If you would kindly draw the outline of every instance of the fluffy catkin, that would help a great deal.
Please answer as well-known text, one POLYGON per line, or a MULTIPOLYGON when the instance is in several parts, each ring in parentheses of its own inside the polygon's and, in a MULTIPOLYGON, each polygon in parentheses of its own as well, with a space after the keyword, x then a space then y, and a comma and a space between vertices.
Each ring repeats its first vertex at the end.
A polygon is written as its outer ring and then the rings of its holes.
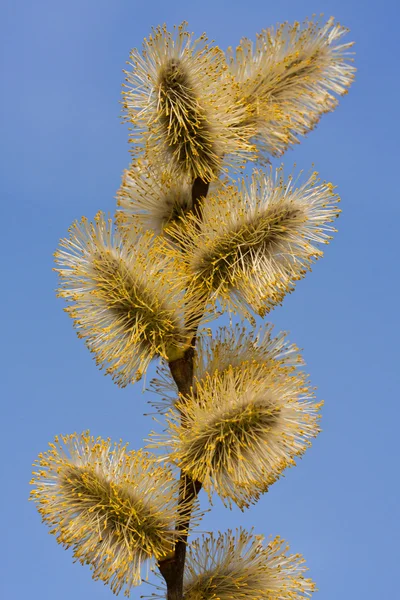
POLYGON ((163 165, 168 164, 172 171, 179 176, 187 176, 192 180, 199 178, 204 181, 211 181, 219 176, 221 170, 239 163, 255 149, 248 139, 256 132, 246 122, 247 109, 237 92, 237 84, 227 70, 224 54, 218 47, 208 45, 204 34, 196 40, 186 29, 186 22, 169 33, 165 26, 155 28, 144 42, 142 53, 135 49, 131 53, 130 70, 126 71, 127 81, 123 94, 126 116, 133 126, 131 141, 135 144, 134 153, 143 149, 153 162, 163 165))
POLYGON ((193 542, 188 549, 187 559, 184 576, 184 600, 230 600, 234 598, 238 600, 299 600, 310 597, 315 588, 313 581, 305 576, 306 569, 303 557, 298 554, 289 554, 289 547, 285 541, 277 537, 264 546, 262 537, 239 528, 235 533, 228 531, 224 534, 205 536, 193 542))
MULTIPOLYGON (((150 233, 136 236, 136 243, 124 243, 119 233, 113 233, 112 223, 99 213, 92 224, 84 218, 71 226, 69 238, 61 240, 60 247, 55 255, 60 279, 59 296, 66 299, 69 304, 66 310, 73 319, 79 336, 85 340, 87 346, 94 354, 98 365, 106 370, 121 387, 139 378, 154 357, 160 356, 170 360, 180 355, 189 342, 183 322, 185 278, 180 276, 177 264, 163 256, 150 233)), ((186 322, 190 322, 189 314, 186 322)))
POLYGON ((290 176, 286 180, 281 167, 274 173, 272 169, 266 174, 256 171, 248 185, 245 180, 238 186, 227 186, 208 196, 203 205, 201 219, 191 214, 182 219, 180 225, 171 225, 167 230, 172 243, 167 244, 166 251, 183 265, 190 283, 187 297, 192 296, 194 302, 208 304, 212 308, 217 300, 226 308, 240 312, 249 318, 252 310, 263 316, 282 301, 286 294, 293 291, 296 282, 305 276, 314 262, 324 254, 320 246, 329 242, 335 229, 332 224, 340 212, 337 206, 339 199, 331 183, 320 182, 315 171, 305 183, 300 184, 290 176))
POLYGON ((264 30, 258 35, 255 45, 245 37, 234 51, 229 49, 228 56, 231 72, 239 85, 241 95, 248 109, 245 124, 256 130, 254 139, 258 152, 258 160, 267 159, 271 156, 280 156, 289 146, 299 142, 298 137, 305 134, 314 128, 323 114, 334 110, 338 103, 338 97, 346 94, 354 78, 355 70, 352 64, 351 42, 342 43, 342 38, 349 31, 331 18, 324 24, 310 20, 302 24, 296 22, 291 25, 287 23, 264 30))
MULTIPOLYGON (((319 430, 319 413, 322 403, 316 403, 305 373, 296 368, 302 361, 295 348, 279 336, 274 340, 266 338, 265 347, 259 346, 241 353, 234 359, 235 344, 226 350, 221 347, 221 339, 209 344, 217 352, 216 357, 207 362, 205 372, 196 360, 195 372, 202 378, 196 377, 190 394, 175 400, 166 414, 168 426, 166 434, 152 434, 150 445, 168 450, 162 459, 175 464, 196 481, 200 481, 210 497, 214 491, 229 505, 234 502, 242 509, 257 500, 279 477, 286 468, 295 464, 296 457, 302 456, 319 430)), ((252 342, 249 335, 245 342, 252 342)))
POLYGON ((40 454, 35 466, 31 499, 35 502, 44 522, 49 526, 58 543, 67 548, 72 548, 74 559, 91 567, 94 579, 99 579, 110 586, 113 592, 117 594, 123 590, 127 596, 131 587, 141 583, 141 571, 143 563, 150 561, 150 565, 167 556, 173 549, 176 539, 174 531, 180 518, 177 509, 178 484, 170 470, 156 464, 155 457, 141 451, 128 451, 126 445, 112 443, 109 439, 95 438, 85 433, 57 436, 47 452, 40 454))

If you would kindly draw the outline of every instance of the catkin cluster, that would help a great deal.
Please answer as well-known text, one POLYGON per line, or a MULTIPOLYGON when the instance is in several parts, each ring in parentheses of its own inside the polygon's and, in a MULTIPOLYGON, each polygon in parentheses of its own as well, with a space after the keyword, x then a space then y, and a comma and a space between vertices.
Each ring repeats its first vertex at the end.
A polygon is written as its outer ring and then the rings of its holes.
POLYGON ((283 332, 274 335, 270 323, 256 328, 256 318, 269 314, 310 270, 334 235, 339 198, 332 183, 320 180, 317 173, 286 175, 282 167, 262 166, 297 142, 316 125, 323 114, 333 110, 355 77, 349 42, 341 41, 347 30, 330 18, 325 24, 314 20, 262 30, 254 43, 246 38, 225 53, 203 34, 196 40, 183 23, 169 32, 165 25, 154 28, 140 49, 131 51, 123 92, 124 115, 130 127, 131 163, 123 173, 114 220, 99 212, 90 223, 84 216, 72 225, 55 254, 60 296, 77 332, 100 367, 122 388, 140 379, 154 359, 161 361, 151 387, 160 397, 154 404, 164 422, 163 433, 152 432, 147 444, 158 453, 128 450, 127 446, 91 436, 89 432, 60 436, 36 460, 31 497, 58 542, 71 550, 75 559, 91 567, 94 577, 109 585, 113 593, 128 593, 143 580, 143 568, 159 568, 167 584, 163 597, 191 600, 237 599, 300 600, 315 590, 300 555, 289 554, 288 545, 278 537, 266 544, 261 536, 239 529, 188 541, 188 536, 201 517, 196 497, 202 487, 211 499, 216 493, 226 506, 250 507, 306 450, 319 431, 321 401, 316 401, 298 349, 283 332), (225 311, 230 313, 230 326, 205 328, 225 311), (257 164, 252 173, 243 178, 242 171, 248 161, 257 164))

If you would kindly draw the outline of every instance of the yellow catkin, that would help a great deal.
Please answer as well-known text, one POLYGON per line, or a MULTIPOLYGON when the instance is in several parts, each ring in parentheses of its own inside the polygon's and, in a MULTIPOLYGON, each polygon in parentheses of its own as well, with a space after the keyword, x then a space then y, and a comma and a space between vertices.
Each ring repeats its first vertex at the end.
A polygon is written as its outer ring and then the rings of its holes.
POLYGON ((301 24, 297 22, 291 25, 287 23, 264 30, 258 35, 255 45, 245 37, 236 49, 229 49, 227 57, 231 72, 239 85, 241 95, 248 109, 246 124, 256 130, 255 140, 259 159, 282 155, 287 147, 298 142, 298 137, 305 134, 314 128, 323 114, 332 111, 337 105, 339 96, 346 94, 354 78, 355 69, 352 64, 351 42, 342 43, 342 37, 349 31, 331 18, 324 24, 311 20, 301 24))
POLYGON ((166 557, 173 549, 175 541, 175 525, 181 521, 177 511, 178 484, 169 469, 156 464, 155 457, 142 451, 128 451, 127 446, 91 436, 88 431, 81 434, 57 436, 47 452, 40 454, 35 466, 31 499, 35 502, 44 522, 50 527, 58 542, 66 548, 72 548, 74 557, 82 564, 90 564, 94 579, 102 580, 117 594, 123 590, 127 596, 131 587, 141 583, 141 570, 144 562, 151 566, 155 561, 166 557))
POLYGON ((187 296, 199 303, 209 301, 211 307, 219 300, 224 308, 240 312, 249 318, 252 310, 263 316, 282 301, 286 294, 292 292, 296 282, 305 276, 315 261, 323 255, 320 246, 328 243, 336 230, 332 224, 340 212, 337 206, 339 199, 331 184, 318 180, 316 173, 312 173, 307 181, 301 184, 291 176, 285 179, 281 167, 274 172, 271 167, 267 175, 255 170, 249 184, 244 180, 240 186, 226 186, 208 197, 203 207, 201 220, 192 214, 182 219, 179 227, 174 225, 166 229, 173 242, 167 244, 167 251, 184 265, 190 284, 187 296))
POLYGON ((133 125, 132 140, 139 150, 144 148, 153 161, 163 165, 168 163, 173 172, 193 179, 198 177, 205 181, 211 181, 219 176, 222 170, 249 156, 254 149, 249 140, 255 132, 246 122, 247 109, 237 92, 237 85, 227 69, 224 54, 219 48, 208 44, 204 34, 195 40, 187 30, 185 22, 169 33, 165 25, 154 28, 144 43, 142 53, 135 49, 131 53, 129 68, 126 72, 127 80, 123 93, 125 111, 128 119, 133 125))
POLYGON ((131 164, 130 168, 124 171, 122 183, 117 193, 117 203, 118 207, 116 215, 117 224, 125 239, 129 241, 135 241, 138 229, 151 230, 156 234, 160 234, 167 225, 178 220, 192 208, 192 184, 188 178, 175 176, 167 169, 161 171, 147 162, 139 159, 131 164))
MULTIPOLYGON (((173 223, 180 224, 181 219, 192 209, 192 182, 190 178, 176 175, 165 165, 164 169, 160 170, 154 165, 143 159, 136 159, 124 173, 121 185, 117 193, 117 206, 116 219, 117 225, 125 240, 135 243, 138 230, 151 230, 155 235, 166 234, 168 227, 173 223)), ((227 183, 223 178, 211 183, 209 187, 210 194, 221 188, 227 183)))
MULTIPOLYGON (((220 327, 213 335, 210 329, 203 329, 197 334, 193 368, 194 376, 193 388, 196 393, 196 382, 204 380, 208 375, 212 375, 217 371, 221 374, 231 367, 239 368, 249 363, 258 364, 263 368, 266 364, 273 365, 281 365, 289 373, 304 364, 298 348, 286 339, 287 334, 283 331, 273 337, 273 325, 266 323, 259 329, 253 329, 239 323, 232 327, 220 327)), ((169 409, 174 406, 179 396, 177 387, 171 375, 168 364, 164 361, 157 367, 157 375, 151 382, 151 389, 160 399, 150 402, 159 412, 164 413, 169 409)))
POLYGON ((258 343, 256 336, 243 334, 238 340, 234 340, 235 330, 230 335, 226 332, 210 342, 203 355, 195 360, 195 378, 191 394, 175 400, 166 415, 168 426, 166 434, 152 436, 151 445, 165 447, 170 451, 166 458, 176 464, 194 479, 200 481, 210 497, 215 491, 229 506, 233 501, 242 509, 257 500, 277 479, 286 468, 295 464, 295 459, 302 456, 319 430, 319 413, 322 403, 316 403, 305 373, 296 368, 303 362, 296 348, 285 341, 283 333, 273 339, 268 331, 258 343))
POLYGON ((263 545, 264 538, 239 528, 235 533, 231 531, 203 537, 193 542, 188 549, 184 575, 184 600, 230 600, 234 598, 238 600, 300 600, 310 597, 315 588, 313 581, 305 576, 307 570, 303 557, 298 554, 289 554, 289 548, 286 542, 278 537, 263 545))
MULTIPOLYGON (((98 365, 106 370, 121 387, 139 378, 155 356, 171 359, 180 355, 189 342, 183 322, 185 278, 180 273, 178 266, 159 252, 151 234, 137 235, 135 243, 124 243, 118 232, 113 234, 112 223, 99 212, 93 224, 84 219, 72 225, 69 238, 61 240, 60 247, 55 255, 60 279, 59 295, 70 303, 66 310, 73 319, 79 336, 84 339, 90 351, 94 353, 98 365)), ((187 323, 191 320, 188 314, 187 323)))

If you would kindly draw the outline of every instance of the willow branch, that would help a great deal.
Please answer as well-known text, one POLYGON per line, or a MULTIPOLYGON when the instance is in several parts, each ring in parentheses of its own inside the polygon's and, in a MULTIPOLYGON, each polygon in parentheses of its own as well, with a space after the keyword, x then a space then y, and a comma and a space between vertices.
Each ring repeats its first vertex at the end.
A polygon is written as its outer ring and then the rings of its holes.
MULTIPOLYGON (((192 512, 193 504, 201 488, 201 482, 195 481, 181 470, 180 479, 180 489, 178 503, 178 514, 184 517, 176 528, 177 538, 173 557, 159 562, 159 569, 167 584, 167 600, 182 600, 183 594, 183 582, 188 534, 192 512)), ((193 384, 194 355, 197 327, 194 331, 190 347, 186 350, 183 357, 169 363, 171 374, 182 397, 187 397, 191 392, 193 384)), ((192 212, 201 219, 201 199, 206 197, 210 184, 196 177, 192 187, 192 212)), ((186 426, 183 419, 182 426, 186 426)))

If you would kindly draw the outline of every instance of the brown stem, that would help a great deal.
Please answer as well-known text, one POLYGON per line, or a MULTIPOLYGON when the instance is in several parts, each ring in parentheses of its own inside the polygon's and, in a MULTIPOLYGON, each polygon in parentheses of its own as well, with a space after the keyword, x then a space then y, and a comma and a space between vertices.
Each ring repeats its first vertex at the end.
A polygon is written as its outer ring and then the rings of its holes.
POLYGON ((205 181, 198 177, 194 181, 192 187, 192 210, 195 215, 199 218, 201 218, 201 198, 206 198, 209 188, 209 182, 205 182, 205 181))
MULTIPOLYGON (((158 563, 159 569, 166 582, 167 588, 167 600, 183 600, 183 581, 188 533, 192 512, 193 504, 201 488, 201 483, 194 480, 182 471, 180 477, 180 491, 178 503, 178 513, 182 518, 176 529, 177 537, 174 556, 158 563)), ((171 373, 181 396, 186 397, 191 393, 193 383, 194 351, 196 339, 196 332, 194 331, 191 345, 186 351, 183 357, 169 363, 171 373)), ((192 187, 192 212, 201 219, 201 199, 207 196, 209 184, 196 177, 192 187)), ((182 419, 182 427, 186 426, 182 419)))
POLYGON ((185 352, 183 357, 170 362, 169 365, 172 376, 180 393, 184 396, 190 395, 190 393, 193 381, 193 370, 194 348, 193 342, 190 347, 185 352))
MULTIPOLYGON (((188 531, 190 523, 193 503, 201 488, 201 483, 190 479, 192 478, 181 471, 180 482, 180 492, 178 504, 178 513, 182 519, 176 529, 178 535, 175 547, 175 553, 173 557, 159 562, 159 569, 167 584, 167 600, 182 600, 183 594, 183 581, 188 531)), ((169 363, 171 373, 181 395, 186 397, 190 393, 193 383, 194 339, 192 344, 185 353, 183 357, 169 363)))
POLYGON ((179 503, 181 508, 180 513, 184 518, 177 528, 178 538, 175 547, 175 553, 173 557, 164 561, 159 561, 159 569, 167 584, 167 600, 182 600, 183 596, 183 582, 187 543, 188 531, 190 523, 193 503, 201 488, 201 483, 194 481, 188 476, 181 472, 180 487, 180 494, 179 503))
MULTIPOLYGON (((183 581, 188 531, 190 523, 193 503, 201 488, 201 483, 193 480, 185 473, 181 471, 180 480, 180 492, 178 504, 178 513, 182 519, 176 529, 178 535, 175 547, 175 553, 173 557, 167 560, 159 562, 159 569, 165 580, 167 585, 167 600, 182 600, 183 592, 183 581)), ((190 394, 193 382, 193 373, 194 351, 195 337, 192 344, 186 351, 183 357, 169 363, 171 373, 181 395, 184 397, 190 394)), ((184 426, 183 420, 181 425, 184 426)))

